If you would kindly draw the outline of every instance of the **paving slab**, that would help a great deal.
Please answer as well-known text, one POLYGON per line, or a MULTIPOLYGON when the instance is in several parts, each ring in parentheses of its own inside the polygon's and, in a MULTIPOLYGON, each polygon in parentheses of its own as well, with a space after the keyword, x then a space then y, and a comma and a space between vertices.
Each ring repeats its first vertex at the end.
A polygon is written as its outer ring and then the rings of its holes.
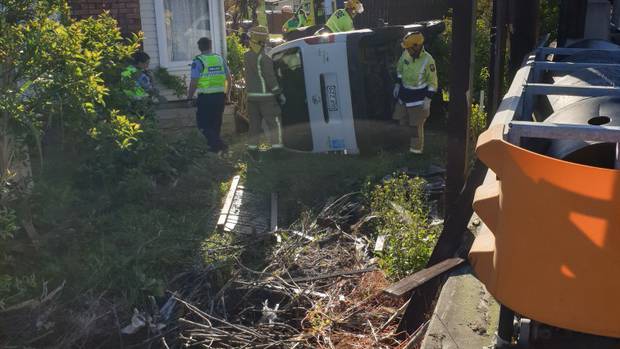
POLYGON ((457 269, 451 273, 442 290, 421 346, 422 349, 456 349, 483 348, 492 346, 494 335, 497 330, 499 315, 499 305, 472 273, 472 269, 468 264, 457 269))

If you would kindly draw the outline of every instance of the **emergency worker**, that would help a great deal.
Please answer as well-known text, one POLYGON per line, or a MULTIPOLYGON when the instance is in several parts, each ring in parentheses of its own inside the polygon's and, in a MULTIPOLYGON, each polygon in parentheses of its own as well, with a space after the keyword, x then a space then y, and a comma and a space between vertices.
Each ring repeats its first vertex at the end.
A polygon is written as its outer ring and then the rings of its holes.
POLYGON ((332 33, 345 32, 354 30, 353 18, 357 15, 363 13, 364 9, 363 5, 360 0, 348 0, 345 5, 345 9, 339 9, 334 12, 327 21, 324 27, 315 33, 315 35, 320 35, 326 33, 332 33))
POLYGON ((307 16, 304 10, 300 8, 294 15, 283 24, 282 31, 283 33, 287 33, 294 30, 305 26, 307 21, 307 16))
POLYGON ((279 104, 285 104, 285 99, 277 81, 273 66, 273 61, 265 52, 265 46, 269 36, 267 28, 263 26, 256 26, 250 29, 250 50, 244 54, 245 74, 247 101, 247 109, 249 120, 249 137, 247 148, 251 155, 257 155, 262 122, 264 121, 267 128, 265 133, 269 133, 272 149, 278 149, 283 147, 281 139, 280 121, 281 110, 279 104))
POLYGON ((424 48, 424 36, 419 32, 413 32, 406 35, 403 40, 401 46, 405 49, 397 64, 397 81, 392 94, 397 100, 393 118, 399 120, 399 124, 409 128, 411 139, 409 149, 411 153, 422 154, 424 145, 424 124, 430 114, 430 108, 431 98, 437 90, 437 78, 436 65, 433 58, 424 48))
POLYGON ((150 56, 144 52, 138 51, 133 56, 133 64, 127 66, 125 70, 121 74, 122 83, 124 87, 123 91, 127 97, 136 101, 149 99, 151 96, 156 97, 161 101, 165 101, 165 99, 159 95, 159 91, 154 87, 154 80, 149 70, 150 56))
POLYGON ((209 147, 209 151, 217 153, 227 150, 227 146, 220 137, 223 111, 224 111, 226 95, 231 86, 231 79, 229 71, 224 59, 218 54, 211 52, 211 39, 204 37, 199 39, 197 44, 201 54, 194 58, 191 68, 191 78, 189 86, 187 99, 192 103, 194 94, 197 90, 198 96, 196 102, 197 109, 196 116, 197 126, 206 138, 209 147))

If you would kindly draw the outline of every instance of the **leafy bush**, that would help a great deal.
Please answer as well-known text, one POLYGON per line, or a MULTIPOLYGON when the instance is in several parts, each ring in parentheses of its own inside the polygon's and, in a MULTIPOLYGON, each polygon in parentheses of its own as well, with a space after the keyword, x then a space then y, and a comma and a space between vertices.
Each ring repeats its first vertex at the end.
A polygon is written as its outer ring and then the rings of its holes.
POLYGON ((475 148, 477 140, 479 136, 487 127, 487 114, 483 106, 477 104, 473 104, 471 110, 470 121, 469 126, 470 130, 469 134, 470 138, 468 141, 469 147, 468 151, 469 153, 469 157, 471 160, 471 166, 475 160, 475 148))
POLYGON ((243 74, 244 64, 244 54, 248 49, 242 45, 238 36, 234 34, 227 36, 227 63, 234 81, 237 82, 243 80, 244 76, 243 74))
POLYGON ((373 214, 377 216, 374 228, 378 235, 386 235, 386 245, 380 255, 380 265, 391 279, 399 279, 424 267, 434 247, 438 237, 438 228, 429 227, 429 207, 426 196, 425 187, 426 182, 420 178, 411 178, 404 174, 401 174, 385 181, 381 184, 367 189, 366 194, 373 214))
POLYGON ((186 81, 182 78, 170 74, 166 68, 159 67, 155 70, 154 75, 158 82, 162 84, 165 87, 172 90, 177 97, 181 97, 185 95, 187 91, 186 81))

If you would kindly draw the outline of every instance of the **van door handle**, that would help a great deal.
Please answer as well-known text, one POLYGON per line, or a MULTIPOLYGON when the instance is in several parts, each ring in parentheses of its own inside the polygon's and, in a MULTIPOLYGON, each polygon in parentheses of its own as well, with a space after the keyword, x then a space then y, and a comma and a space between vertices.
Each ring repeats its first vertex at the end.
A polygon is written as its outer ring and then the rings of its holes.
POLYGON ((320 77, 321 100, 322 107, 325 123, 329 123, 329 114, 327 106, 326 95, 326 87, 324 74, 321 74, 320 77))

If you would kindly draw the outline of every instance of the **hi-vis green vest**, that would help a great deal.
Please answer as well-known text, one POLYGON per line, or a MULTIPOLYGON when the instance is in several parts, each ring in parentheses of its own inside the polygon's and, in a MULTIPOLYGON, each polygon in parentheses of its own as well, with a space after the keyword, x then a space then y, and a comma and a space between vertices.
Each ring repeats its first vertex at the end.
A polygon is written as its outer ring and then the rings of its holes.
POLYGON ((221 93, 225 92, 226 76, 224 61, 222 57, 216 54, 203 54, 195 57, 202 62, 203 68, 197 84, 197 92, 200 94, 204 94, 221 93))
POLYGON ((325 25, 327 27, 334 33, 350 31, 354 30, 353 20, 347 11, 343 9, 339 9, 332 14, 325 25))
POLYGON ((147 96, 147 92, 139 85, 137 78, 139 73, 138 69, 134 66, 130 64, 121 74, 121 79, 126 87, 127 86, 133 85, 133 89, 126 89, 122 91, 126 94, 125 95, 133 99, 142 99, 147 96))

